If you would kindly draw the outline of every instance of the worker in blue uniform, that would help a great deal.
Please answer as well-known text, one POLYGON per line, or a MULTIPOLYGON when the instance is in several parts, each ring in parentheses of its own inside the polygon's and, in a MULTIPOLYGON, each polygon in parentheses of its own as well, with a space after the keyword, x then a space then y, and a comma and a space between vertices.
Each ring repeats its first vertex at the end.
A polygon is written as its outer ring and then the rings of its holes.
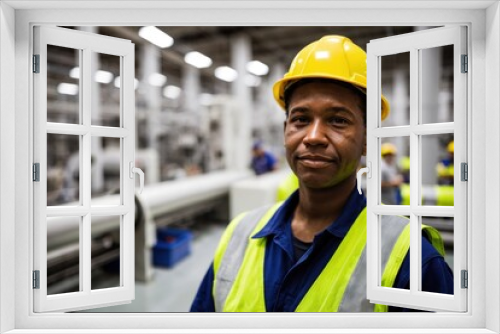
POLYGON ((275 156, 271 153, 264 149, 263 145, 261 141, 257 141, 253 144, 252 151, 252 159, 251 166, 254 171, 256 175, 261 175, 278 169, 278 162, 275 156))
MULTIPOLYGON (((409 311, 401 308, 372 304, 366 298, 366 275, 362 273, 366 265, 366 198, 356 190, 356 173, 361 156, 366 155, 366 53, 349 39, 341 36, 326 36, 307 46, 297 54, 287 74, 273 86, 274 97, 287 114, 284 129, 286 158, 299 183, 299 188, 283 202, 241 214, 231 222, 221 239, 213 260, 199 288, 191 308, 195 312, 340 312, 409 311)), ((409 289, 409 264, 408 219, 398 216, 385 216, 381 221, 381 240, 387 245, 381 253, 383 271, 381 285, 401 289, 409 289)), ((435 229, 424 226, 422 232, 422 286, 423 291, 453 294, 453 274, 444 260, 442 239, 435 229)), ((389 102, 382 96, 382 120, 389 114, 389 102)))

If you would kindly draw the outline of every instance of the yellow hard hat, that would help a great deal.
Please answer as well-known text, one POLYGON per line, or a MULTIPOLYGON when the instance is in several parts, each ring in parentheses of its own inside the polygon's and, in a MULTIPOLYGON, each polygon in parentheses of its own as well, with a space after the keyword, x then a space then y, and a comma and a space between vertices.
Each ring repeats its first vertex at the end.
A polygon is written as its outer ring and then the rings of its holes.
MULTIPOLYGON (((303 48, 295 57, 288 72, 283 77, 274 84, 273 89, 274 98, 283 109, 285 108, 284 93, 286 88, 292 83, 304 78, 321 78, 337 80, 351 84, 359 89, 366 94, 366 87, 367 83, 366 74, 366 53, 348 38, 336 35, 325 36, 303 48)), ((381 119, 383 120, 388 116, 390 109, 389 102, 382 94, 381 99, 382 110, 381 111, 381 119)))
POLYGON ((388 154, 393 154, 394 156, 397 152, 396 146, 394 144, 390 143, 383 143, 381 146, 381 155, 384 156, 388 154))
POLYGON ((449 153, 454 153, 454 141, 452 141, 448 144, 447 149, 449 153))

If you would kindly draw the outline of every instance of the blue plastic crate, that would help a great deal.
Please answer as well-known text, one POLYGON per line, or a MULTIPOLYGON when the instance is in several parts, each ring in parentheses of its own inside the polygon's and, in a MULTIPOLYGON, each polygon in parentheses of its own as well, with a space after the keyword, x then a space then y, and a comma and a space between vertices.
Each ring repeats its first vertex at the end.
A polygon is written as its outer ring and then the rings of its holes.
POLYGON ((153 249, 153 262, 154 266, 165 267, 169 268, 172 267, 191 253, 191 246, 192 234, 190 231, 173 228, 159 228, 157 231, 157 242, 153 249))

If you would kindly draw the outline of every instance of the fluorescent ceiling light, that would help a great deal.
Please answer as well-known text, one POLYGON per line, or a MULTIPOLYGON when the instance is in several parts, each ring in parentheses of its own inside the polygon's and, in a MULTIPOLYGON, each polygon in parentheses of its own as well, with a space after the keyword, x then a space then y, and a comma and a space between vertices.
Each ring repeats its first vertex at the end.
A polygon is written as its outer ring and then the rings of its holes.
POLYGON ((114 77, 112 73, 107 71, 102 70, 98 70, 95 74, 95 78, 94 78, 96 82, 107 84, 113 81, 113 77, 114 77))
POLYGON ((255 75, 259 76, 266 75, 269 71, 269 67, 265 64, 257 60, 255 60, 247 63, 246 67, 247 71, 255 75))
MULTIPOLYGON (((111 72, 102 70, 98 70, 95 74, 94 79, 96 82, 107 84, 113 81, 113 75, 111 72)), ((73 67, 75 68, 71 69, 69 75, 71 78, 78 79, 80 78, 80 71, 79 67, 73 67)))
POLYGON ((180 96, 181 92, 181 89, 178 87, 173 85, 169 85, 164 88, 163 93, 164 96, 171 99, 176 99, 180 96))
POLYGON ((75 67, 71 69, 69 75, 72 78, 79 79, 80 75, 80 71, 79 67, 75 67))
POLYGON ((142 27, 139 31, 139 36, 145 39, 161 48, 166 48, 172 46, 174 42, 173 38, 161 30, 154 26, 148 26, 142 27))
POLYGON ((154 73, 150 75, 148 79, 149 84, 156 87, 161 87, 167 82, 167 78, 166 76, 159 73, 154 73))
POLYGON ((212 104, 214 99, 213 95, 211 94, 206 93, 202 93, 200 96, 200 104, 204 106, 207 106, 212 104))
POLYGON ((219 79, 224 81, 231 82, 235 80, 237 78, 238 74, 235 70, 227 66, 222 66, 215 69, 215 76, 219 79))
POLYGON ((257 87, 261 84, 262 80, 260 77, 251 74, 247 74, 246 76, 245 74, 244 80, 245 84, 250 87, 257 87))
MULTIPOLYGON (((114 86, 118 88, 120 88, 121 84, 121 77, 119 76, 115 78, 114 82, 114 86)), ((138 80, 134 78, 134 89, 137 89, 138 87, 139 82, 138 80)))
POLYGON ((197 68, 206 68, 212 65, 212 60, 208 57, 201 53, 196 51, 193 51, 186 54, 184 60, 187 64, 189 64, 197 68))
POLYGON ((78 85, 70 83, 60 83, 57 87, 57 92, 61 94, 70 95, 77 95, 79 91, 79 89, 78 85))

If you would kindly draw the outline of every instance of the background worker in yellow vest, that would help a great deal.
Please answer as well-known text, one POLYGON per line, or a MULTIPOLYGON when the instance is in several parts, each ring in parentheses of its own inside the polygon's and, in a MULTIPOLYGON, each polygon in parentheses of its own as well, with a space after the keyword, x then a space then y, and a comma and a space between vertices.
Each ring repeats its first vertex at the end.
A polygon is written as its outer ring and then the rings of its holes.
POLYGON ((443 185, 454 185, 454 141, 450 141, 447 146, 448 157, 442 160, 437 164, 436 169, 437 174, 438 178, 438 184, 443 185))
MULTIPOLYGON (((204 277, 190 311, 245 312, 328 312, 403 311, 401 308, 370 304, 366 297, 366 252, 366 198, 356 190, 356 173, 361 157, 366 154, 366 53, 347 38, 340 36, 326 36, 307 46, 297 54, 285 76, 274 84, 273 90, 275 98, 286 114, 284 129, 286 158, 299 183, 299 188, 283 202, 241 214, 232 221, 222 237, 213 262, 204 277)), ((399 216, 386 216, 382 220, 382 239, 387 246, 382 253, 382 286, 409 289, 409 232, 407 219, 399 216)), ((423 230, 428 237, 422 239, 422 290, 443 293, 453 293, 453 275, 443 258, 442 240, 436 230, 427 227, 423 230)), ((382 120, 389 114, 389 103, 382 96, 382 120)))
POLYGON ((381 144, 381 154, 382 158, 380 167, 381 173, 381 193, 382 203, 389 205, 397 205, 401 204, 401 196, 399 188, 403 181, 403 177, 399 171, 396 162, 397 150, 394 144, 388 142, 381 144))

